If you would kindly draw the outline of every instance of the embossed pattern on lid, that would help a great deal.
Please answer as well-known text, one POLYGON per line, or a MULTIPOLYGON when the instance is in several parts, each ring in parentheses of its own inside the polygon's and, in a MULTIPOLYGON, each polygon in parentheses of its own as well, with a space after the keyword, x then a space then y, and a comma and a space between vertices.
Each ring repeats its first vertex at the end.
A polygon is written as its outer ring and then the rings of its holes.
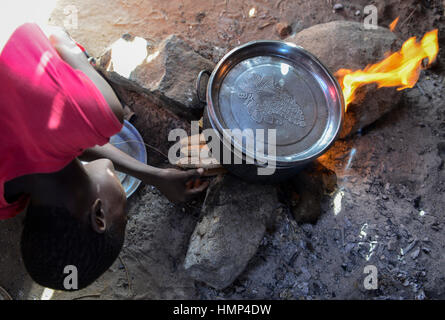
MULTIPOLYGON (((291 166, 297 162, 312 158, 323 153, 335 138, 339 130, 343 116, 344 103, 341 91, 335 79, 323 65, 313 56, 298 46, 278 41, 255 41, 234 49, 222 59, 210 77, 207 94, 209 116, 213 127, 218 130, 229 129, 252 130, 251 139, 263 140, 256 135, 256 129, 276 129, 276 155, 274 159, 280 166, 291 166)), ((255 154, 251 154, 244 144, 233 141, 233 145, 247 155, 258 158, 255 154)), ((264 159, 268 160, 268 152, 266 148, 264 159)))

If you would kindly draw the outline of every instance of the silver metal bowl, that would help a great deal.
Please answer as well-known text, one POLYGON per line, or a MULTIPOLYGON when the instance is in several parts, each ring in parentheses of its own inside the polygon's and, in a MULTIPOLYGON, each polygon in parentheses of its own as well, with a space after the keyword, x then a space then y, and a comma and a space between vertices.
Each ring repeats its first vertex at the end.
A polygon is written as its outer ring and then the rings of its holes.
MULTIPOLYGON (((111 137, 109 143, 111 144, 125 153, 139 161, 146 164, 147 162, 147 154, 144 141, 140 134, 137 130, 131 123, 125 120, 123 126, 120 132, 116 134, 111 137)), ((141 183, 139 179, 124 173, 116 170, 116 175, 125 190, 127 199, 135 192, 141 183)), ((87 161, 82 161, 83 165, 89 162, 87 161)))
MULTIPOLYGON (((145 164, 147 163, 147 155, 145 145, 143 139, 140 134, 137 130, 131 123, 124 119, 124 124, 121 131, 115 135, 110 138, 110 144, 114 145, 117 148, 139 161, 145 164)), ((128 199, 137 189, 141 183, 139 179, 116 170, 116 175, 124 188, 126 193, 128 199)))
POLYGON ((253 129, 276 129, 275 153, 271 154, 266 151, 264 155, 254 153, 242 143, 234 139, 229 140, 232 147, 247 157, 261 163, 273 161, 278 168, 294 168, 317 158, 324 153, 335 140, 341 128, 345 107, 342 91, 336 79, 322 63, 313 55, 297 45, 280 41, 253 41, 236 48, 226 54, 211 73, 207 86, 206 109, 209 125, 223 138, 225 129, 253 129))

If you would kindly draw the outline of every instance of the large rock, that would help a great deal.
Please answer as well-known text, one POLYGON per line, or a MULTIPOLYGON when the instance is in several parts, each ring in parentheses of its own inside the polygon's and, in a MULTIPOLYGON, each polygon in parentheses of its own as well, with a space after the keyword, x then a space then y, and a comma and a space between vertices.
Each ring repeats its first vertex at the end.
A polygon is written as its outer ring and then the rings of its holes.
POLYGON ((144 93, 137 92, 115 86, 115 88, 128 106, 136 115, 131 119, 131 123, 136 127, 146 144, 148 164, 158 166, 162 166, 169 163, 168 156, 169 149, 175 141, 168 141, 169 132, 174 129, 183 129, 190 135, 190 122, 182 118, 170 111, 160 106, 144 93))
MULTIPOLYGON (((317 25, 304 30, 286 40, 301 46, 315 55, 328 67, 333 74, 341 68, 356 70, 361 69, 382 59, 388 51, 396 51, 400 49, 400 43, 395 35, 388 29, 380 27, 374 30, 366 30, 363 23, 344 21, 335 21, 317 25)), ((349 106, 341 134, 344 137, 372 123, 396 106, 402 94, 394 88, 382 88, 377 90, 376 85, 368 85, 359 89, 357 101, 349 106)))
POLYGON ((230 285, 240 274, 245 268, 250 259, 254 256, 264 235, 267 225, 272 221, 278 202, 274 186, 248 184, 230 175, 227 175, 212 182, 208 191, 202 211, 202 219, 198 224, 191 238, 184 266, 189 275, 196 280, 201 281, 217 289, 222 289, 230 285))
POLYGON ((107 79, 128 89, 145 94, 157 104, 181 116, 191 119, 200 117, 203 105, 198 102, 195 92, 195 85, 198 74, 202 69, 213 70, 214 64, 197 53, 186 43, 175 35, 170 36, 158 44, 151 42, 139 37, 135 37, 127 34, 118 40, 100 57, 98 66, 107 79))
POLYGON ((132 277, 134 299, 193 299, 195 292, 194 281, 188 277, 182 266, 187 250, 188 241, 195 227, 197 218, 191 211, 196 209, 184 209, 171 203, 150 186, 146 186, 144 190, 138 193, 139 198, 134 198, 129 205, 129 214, 130 218, 127 228, 126 241, 121 256, 127 265, 129 273, 132 277))

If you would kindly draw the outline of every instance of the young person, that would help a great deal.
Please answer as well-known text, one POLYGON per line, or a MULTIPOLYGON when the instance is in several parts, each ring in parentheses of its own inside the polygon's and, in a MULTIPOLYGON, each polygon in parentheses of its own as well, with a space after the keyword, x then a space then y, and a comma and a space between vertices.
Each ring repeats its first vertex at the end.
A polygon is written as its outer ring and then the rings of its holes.
POLYGON ((60 29, 42 28, 31 22, 16 28, 12 35, 0 37, 0 219, 10 218, 25 210, 26 214, 21 243, 22 256, 26 269, 34 280, 43 286, 64 291, 65 266, 74 265, 78 271, 78 289, 86 287, 107 270, 118 256, 123 244, 126 224, 125 204, 126 200, 125 192, 114 173, 114 168, 136 177, 148 184, 155 185, 172 203, 185 201, 205 190, 208 184, 188 188, 192 181, 202 174, 202 169, 187 171, 172 169, 160 169, 143 164, 122 152, 108 143, 110 137, 122 129, 123 110, 113 90, 89 63, 83 53, 67 34, 60 29), (85 167, 78 159, 91 161, 85 167))

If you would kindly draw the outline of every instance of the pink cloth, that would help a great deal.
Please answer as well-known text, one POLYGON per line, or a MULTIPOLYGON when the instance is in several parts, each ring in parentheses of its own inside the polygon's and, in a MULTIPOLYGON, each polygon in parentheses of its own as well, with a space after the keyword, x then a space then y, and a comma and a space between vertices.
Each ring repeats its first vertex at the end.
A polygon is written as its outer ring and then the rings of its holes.
POLYGON ((41 29, 35 24, 25 24, 18 28, 9 39, 0 55, 0 220, 15 216, 26 207, 28 199, 26 195, 14 203, 8 203, 4 198, 4 183, 20 176, 38 173, 47 173, 59 171, 85 150, 93 146, 106 144, 111 136, 120 131, 122 126, 100 92, 86 75, 79 70, 75 70, 60 58, 41 29))

